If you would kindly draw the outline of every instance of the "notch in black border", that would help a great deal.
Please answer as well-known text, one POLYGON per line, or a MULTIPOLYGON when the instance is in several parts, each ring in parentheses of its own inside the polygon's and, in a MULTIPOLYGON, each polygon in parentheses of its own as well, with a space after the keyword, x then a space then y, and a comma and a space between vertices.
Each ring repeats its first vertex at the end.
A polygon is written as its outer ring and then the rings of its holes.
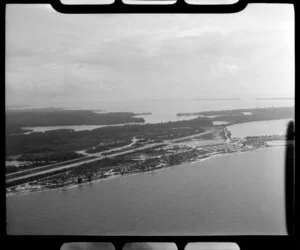
POLYGON ((222 5, 192 5, 187 3, 183 0, 177 0, 174 4, 166 5, 131 5, 125 4, 120 0, 115 0, 114 4, 108 5, 66 5, 61 3, 60 0, 53 0, 51 6, 52 4, 53 9, 61 13, 70 14, 84 14, 123 13, 235 13, 243 10, 247 5, 247 0, 239 0, 236 4, 222 5))

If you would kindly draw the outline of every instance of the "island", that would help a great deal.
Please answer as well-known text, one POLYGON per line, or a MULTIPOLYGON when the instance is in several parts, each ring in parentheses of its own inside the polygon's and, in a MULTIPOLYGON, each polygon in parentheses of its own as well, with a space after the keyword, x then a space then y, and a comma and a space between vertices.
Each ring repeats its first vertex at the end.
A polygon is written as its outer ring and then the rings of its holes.
POLYGON ((241 138, 232 138, 227 126, 234 124, 253 121, 260 121, 282 119, 289 119, 294 117, 294 107, 274 108, 244 109, 202 112, 196 113, 200 116, 194 119, 154 124, 142 124, 127 125, 116 127, 110 126, 88 131, 57 130, 26 135, 6 136, 6 159, 10 161, 27 162, 22 166, 6 166, 6 194, 59 188, 74 185, 105 179, 109 177, 156 170, 189 162, 201 161, 209 158, 237 152, 248 151, 270 146, 267 142, 271 140, 284 140, 286 135, 261 136, 241 138), (220 121, 219 115, 226 124, 214 125, 214 121, 220 121))

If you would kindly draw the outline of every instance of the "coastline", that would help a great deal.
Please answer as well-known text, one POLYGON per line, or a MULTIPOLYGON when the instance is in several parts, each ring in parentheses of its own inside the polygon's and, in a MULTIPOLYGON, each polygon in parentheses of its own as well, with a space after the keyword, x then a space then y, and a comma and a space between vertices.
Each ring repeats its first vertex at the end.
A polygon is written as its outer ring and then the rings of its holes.
MULTIPOLYGON (((205 126, 201 123, 203 120, 192 120, 189 125, 193 127, 193 131, 186 132, 185 129, 191 129, 191 127, 186 127, 185 123, 168 123, 169 130, 163 130, 151 137, 147 134, 148 137, 136 139, 136 135, 131 138, 131 143, 127 145, 90 154, 96 157, 93 161, 79 161, 78 164, 71 164, 63 165, 60 170, 56 166, 46 171, 41 171, 34 174, 34 178, 29 174, 10 180, 11 184, 6 187, 6 196, 52 190, 66 189, 96 182, 120 177, 123 175, 130 175, 142 173, 149 173, 189 163, 194 164, 202 161, 235 153, 241 153, 256 150, 260 148, 286 146, 276 143, 268 143, 268 141, 273 141, 285 139, 285 136, 276 134, 272 135, 262 135, 241 137, 233 137, 230 127, 235 125, 274 121, 274 118, 269 117, 269 119, 263 121, 259 120, 244 122, 238 122, 216 125, 209 125, 204 122, 205 126), (134 144, 139 141, 143 141, 138 146, 134 144), (124 148, 129 149, 124 151, 124 148)), ((280 118, 275 120, 294 120, 294 118, 280 118)), ((250 118, 252 115, 242 115, 250 118)), ((68 163, 66 161, 59 164, 68 163)), ((269 130, 264 132, 268 134, 269 130)))
MULTIPOLYGON (((210 154, 210 155, 206 157, 202 157, 201 159, 189 160, 179 163, 181 164, 171 165, 167 165, 159 168, 142 170, 143 171, 133 171, 133 172, 113 174, 103 178, 104 177, 97 178, 88 182, 76 183, 75 185, 74 183, 59 187, 49 188, 43 188, 36 190, 28 190, 12 192, 6 192, 6 197, 14 196, 19 195, 23 195, 41 192, 64 190, 70 189, 82 186, 90 185, 96 183, 108 180, 114 179, 141 174, 149 174, 154 173, 160 171, 164 171, 169 170, 176 167, 182 167, 182 165, 194 165, 201 162, 212 159, 216 158, 229 156, 235 154, 239 154, 244 153, 251 152, 255 150, 259 150, 266 149, 272 147, 285 147, 285 145, 272 145, 272 146, 252 148, 248 150, 244 150, 232 152, 220 153, 210 154)), ((22 184, 24 185, 28 184, 27 182, 26 184, 22 184)))

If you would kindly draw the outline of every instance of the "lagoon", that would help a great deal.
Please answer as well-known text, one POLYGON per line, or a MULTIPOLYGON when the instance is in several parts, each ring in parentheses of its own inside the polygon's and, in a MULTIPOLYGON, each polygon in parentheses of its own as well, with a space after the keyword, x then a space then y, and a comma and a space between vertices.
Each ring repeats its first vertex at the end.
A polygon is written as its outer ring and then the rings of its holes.
POLYGON ((48 126, 30 127, 22 127, 22 129, 27 130, 31 130, 30 132, 26 132, 23 134, 29 134, 35 132, 44 132, 48 131, 65 129, 72 130, 76 132, 78 131, 91 130, 104 127, 111 126, 120 126, 129 125, 140 124, 144 124, 142 123, 128 123, 124 124, 120 124, 104 125, 78 125, 60 126, 48 126))
POLYGON ((240 138, 244 138, 248 136, 254 136, 275 135, 285 135, 287 130, 288 122, 294 119, 278 119, 280 120, 275 120, 261 121, 251 122, 236 124, 226 127, 231 132, 231 136, 233 137, 240 138))
POLYGON ((214 121, 212 122, 214 126, 215 124, 216 126, 219 125, 224 125, 230 123, 226 121, 214 121))

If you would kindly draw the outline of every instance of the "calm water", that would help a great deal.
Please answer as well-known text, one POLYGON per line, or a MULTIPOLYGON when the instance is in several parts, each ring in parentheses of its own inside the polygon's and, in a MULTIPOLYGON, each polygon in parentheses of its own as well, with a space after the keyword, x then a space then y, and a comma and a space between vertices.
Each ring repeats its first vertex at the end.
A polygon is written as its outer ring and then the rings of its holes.
POLYGON ((213 121, 213 123, 212 121, 213 125, 224 125, 229 123, 230 122, 222 121, 213 121))
POLYGON ((281 135, 286 135, 288 123, 293 119, 279 119, 281 120, 264 121, 254 122, 250 122, 232 125, 227 127, 230 132, 231 132, 233 138, 234 137, 243 138, 249 136, 253 136, 274 135, 276 134, 281 135))
POLYGON ((191 164, 187 164, 150 173, 141 173, 79 186, 72 188, 20 195, 16 195, 7 197, 7 229, 9 234, 87 234, 91 235, 120 234, 144 235, 189 234, 193 235, 206 234, 285 234, 284 184, 283 180, 284 166, 284 147, 275 147, 249 152, 229 155, 191 164))
POLYGON ((71 129, 75 131, 91 130, 104 127, 111 126, 120 126, 134 124, 141 124, 139 123, 126 123, 128 124, 123 124, 105 125, 78 125, 60 126, 50 126, 32 127, 24 127, 21 129, 31 130, 33 130, 32 131, 24 133, 25 134, 29 134, 33 132, 42 132, 54 130, 65 129, 71 129))

